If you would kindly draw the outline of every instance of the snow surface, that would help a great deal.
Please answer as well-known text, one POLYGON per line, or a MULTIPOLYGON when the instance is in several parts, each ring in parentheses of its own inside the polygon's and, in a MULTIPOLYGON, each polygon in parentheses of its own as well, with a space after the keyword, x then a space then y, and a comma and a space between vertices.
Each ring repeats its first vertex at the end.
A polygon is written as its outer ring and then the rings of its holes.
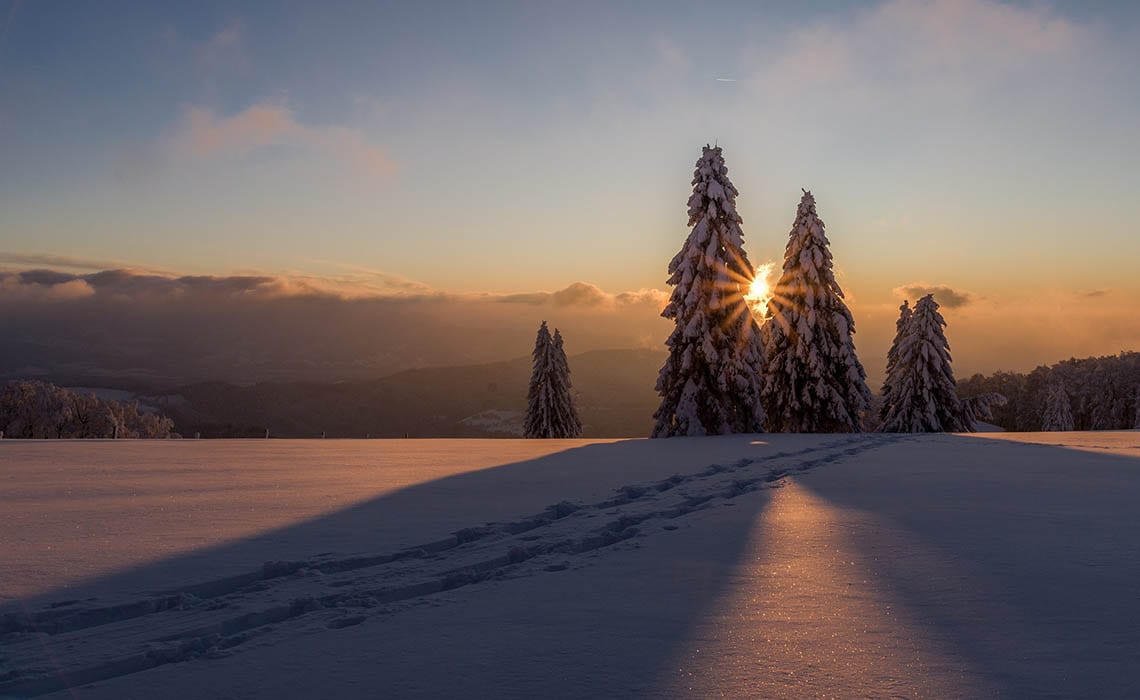
POLYGON ((266 560, 306 557, 323 551, 353 552, 398 549, 449 535, 452 531, 489 520, 515 517, 565 499, 601 499, 616 485, 666 477, 701 463, 761 453, 763 446, 741 446, 740 439, 716 443, 676 441, 653 447, 644 441, 572 440, 356 440, 0 441, 0 514, 0 613, 16 599, 34 598, 57 589, 60 595, 75 597, 77 583, 85 580, 82 593, 119 594, 180 585, 184 581, 241 573, 266 560), (122 572, 129 567, 142 567, 112 581, 89 579, 122 572))
POLYGON ((0 444, 1 509, 35 519, 0 522, 4 591, 22 598, 0 622, 0 693, 77 698, 284 697, 1135 697, 1140 678, 1136 657, 1140 602, 1140 521, 1133 515, 1140 493, 1140 433, 1122 432, 954 435, 769 435, 618 441, 373 441, 0 444), (104 555, 103 541, 74 538, 68 527, 115 529, 124 544, 111 550, 102 578, 81 582, 50 571, 69 558, 104 555), (160 582, 175 593, 140 594, 160 582), (115 552, 135 548, 145 564, 115 552), (73 481, 71 497, 52 482, 73 481), (66 463, 40 478, 35 470, 66 463), (169 538, 184 548, 167 552, 169 538))

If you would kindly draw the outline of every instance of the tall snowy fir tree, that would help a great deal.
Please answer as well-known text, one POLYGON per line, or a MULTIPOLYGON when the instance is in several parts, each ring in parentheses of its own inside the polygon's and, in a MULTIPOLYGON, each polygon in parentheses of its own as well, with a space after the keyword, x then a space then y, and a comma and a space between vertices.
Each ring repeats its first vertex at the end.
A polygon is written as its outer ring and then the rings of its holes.
POLYGON ((864 369, 856 355, 853 341, 854 321, 844 301, 844 295, 834 276, 833 261, 823 223, 817 215, 815 198, 805 189, 786 248, 782 274, 771 295, 763 328, 765 378, 761 395, 769 429, 774 432, 857 432, 862 430, 864 413, 869 409, 871 397, 864 369))
POLYGON ((579 417, 570 379, 570 370, 564 347, 564 341, 560 332, 556 327, 552 344, 552 371, 550 377, 552 435, 561 438, 572 438, 581 437, 582 425, 579 417))
POLYGON ((956 383, 951 365, 952 360, 944 331, 946 324, 932 295, 927 295, 917 302, 899 343, 891 389, 890 408, 880 428, 881 432, 960 432, 972 430, 957 393, 956 383))
POLYGON ((538 330, 533 354, 533 367, 528 393, 528 405, 524 423, 524 436, 528 438, 571 438, 580 436, 582 429, 576 408, 569 376, 570 372, 563 346, 562 335, 556 330, 552 337, 544 320, 538 330))
POLYGON ((738 192, 729 179, 721 148, 705 146, 696 164, 688 206, 690 232, 679 253, 670 261, 668 282, 673 288, 670 300, 661 315, 674 321, 676 327, 666 342, 669 352, 655 385, 662 401, 654 416, 653 437, 759 432, 763 428, 764 417, 759 398, 762 362, 759 328, 744 298, 755 272, 743 249, 742 220, 735 209, 738 192))
POLYGON ((1041 425, 1041 431, 1073 431, 1075 426, 1070 403, 1070 399, 1062 383, 1057 382, 1048 387, 1041 425))
POLYGON ((882 402, 879 413, 880 422, 884 421, 890 410, 891 400, 891 387, 895 377, 895 368, 897 363, 898 349, 906 328, 907 323, 913 313, 909 306, 909 302, 904 300, 900 308, 900 315, 896 323, 896 334, 887 355, 886 377, 881 390, 881 396, 882 402))

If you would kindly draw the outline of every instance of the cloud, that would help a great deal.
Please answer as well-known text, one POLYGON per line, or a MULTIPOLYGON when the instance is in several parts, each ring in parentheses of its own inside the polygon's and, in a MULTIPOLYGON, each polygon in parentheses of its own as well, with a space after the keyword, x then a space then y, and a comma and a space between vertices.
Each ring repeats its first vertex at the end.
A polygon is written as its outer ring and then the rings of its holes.
MULTIPOLYGON (((72 291, 58 296, 65 299, 81 287, 88 291, 83 296, 98 295, 104 298, 136 303, 183 300, 190 298, 209 299, 269 300, 283 298, 319 298, 344 301, 373 300, 416 302, 487 303, 518 304, 577 310, 605 311, 640 306, 658 310, 667 300, 667 293, 653 288, 611 294, 592 284, 577 281, 557 291, 509 294, 446 292, 398 275, 358 268, 356 273, 331 276, 319 276, 299 274, 181 275, 123 268, 113 268, 84 273, 42 269, 0 272, 0 303, 10 300, 9 291, 17 291, 28 285, 42 287, 45 292, 54 287, 70 285, 72 291)), ((44 260, 53 256, 6 256, 0 253, 0 262, 6 258, 44 260)))
POLYGON ((897 287, 892 290, 895 295, 913 300, 931 294, 939 304, 947 308, 954 309, 961 308, 974 302, 974 296, 968 292, 954 289, 944 285, 930 285, 923 283, 914 283, 897 287))
POLYGON ((382 177, 391 174, 395 168, 395 164, 388 156, 383 148, 371 142, 359 131, 343 126, 329 126, 313 129, 306 129, 302 140, 312 147, 331 155, 343 163, 353 166, 357 171, 376 177, 382 177))
POLYGON ((154 268, 141 266, 123 261, 119 261, 47 254, 6 252, 0 251, 0 265, 29 266, 56 268, 83 271, 97 271, 111 269, 122 269, 136 271, 144 271, 170 275, 171 273, 154 268))
POLYGON ((1019 6, 990 0, 889 0, 861 17, 852 33, 853 43, 866 55, 873 53, 882 61, 894 50, 904 49, 908 58, 918 62, 904 67, 919 75, 931 69, 941 71, 992 66, 1029 65, 1038 57, 1070 52, 1078 46, 1082 33, 1079 27, 1044 5, 1019 6), (875 46, 872 41, 884 42, 875 46))
POLYGON ((207 75, 214 75, 246 66, 248 62, 244 46, 244 26, 240 19, 232 19, 205 41, 194 46, 194 56, 199 68, 207 75))
POLYGON ((1097 298, 1106 296, 1109 294, 1109 290, 1099 289, 1080 293, 1080 296, 1087 298, 1097 298))
POLYGON ((552 293, 550 299, 553 304, 559 306, 600 306, 613 301, 613 297, 605 294, 601 289, 588 283, 576 282, 563 289, 552 293))
POLYGON ((505 303, 600 309, 609 309, 625 306, 646 306, 662 308, 668 299, 668 293, 660 290, 649 289, 611 294, 604 291, 595 285, 583 282, 575 282, 563 289, 552 292, 539 292, 503 295, 494 299, 499 302, 505 303))
POLYGON ((378 299, 439 298, 441 294, 430 290, 426 285, 391 275, 323 277, 300 275, 186 275, 180 276, 129 269, 110 269, 82 274, 45 269, 0 272, 0 303, 26 297, 28 285, 36 287, 43 298, 68 298, 97 295, 103 298, 134 303, 174 301, 195 298, 201 300, 266 300, 290 297, 326 298, 339 300, 378 299), (81 295, 75 294, 78 289, 87 290, 81 295), (68 291, 52 292, 55 287, 68 291))
POLYGON ((233 85, 237 81, 251 76, 254 63, 247 49, 245 24, 235 16, 206 34, 188 33, 174 24, 162 27, 153 38, 152 50, 145 58, 163 81, 178 81, 182 87, 201 97, 217 98, 221 94, 223 85, 233 85))
POLYGON ((47 270, 31 270, 18 273, 0 273, 0 299, 10 302, 49 301, 65 301, 90 297, 95 293, 94 289, 85 281, 66 274, 47 270))
POLYGON ((1024 90, 1026 76, 1036 76, 1035 83, 1047 88, 1054 85, 1058 73, 1091 43, 1091 32, 1042 4, 1015 5, 987 0, 888 0, 840 19, 830 18, 791 32, 774 46, 753 47, 746 62, 754 65, 750 85, 764 95, 806 96, 869 111, 880 118, 913 114, 916 107, 927 110, 935 106, 953 110, 981 98, 991 97, 1011 84, 1024 90))
POLYGON ((644 288, 636 291, 619 293, 615 297, 615 301, 620 304, 633 305, 645 305, 650 306, 659 311, 664 308, 670 297, 670 292, 656 289, 648 289, 644 288))
POLYGON ((167 136, 169 151, 178 158, 205 159, 242 156, 263 147, 282 145, 296 147, 333 159, 359 172, 375 177, 381 177, 392 173, 394 166, 382 147, 371 142, 360 131, 339 125, 311 126, 300 123, 286 105, 271 100, 256 103, 233 115, 221 116, 211 109, 193 106, 186 108, 180 121, 167 136))
POLYGON ((302 128, 295 121, 290 111, 283 106, 267 103, 253 105, 233 116, 220 118, 211 110, 193 107, 187 109, 173 138, 175 150, 181 154, 204 158, 224 154, 241 154, 262 146, 283 142, 301 132, 302 128))

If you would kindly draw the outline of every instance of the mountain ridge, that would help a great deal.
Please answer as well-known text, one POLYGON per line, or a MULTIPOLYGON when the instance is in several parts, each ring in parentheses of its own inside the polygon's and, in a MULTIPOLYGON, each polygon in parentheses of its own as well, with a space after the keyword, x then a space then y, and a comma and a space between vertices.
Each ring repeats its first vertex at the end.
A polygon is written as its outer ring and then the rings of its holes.
MULTIPOLYGON (((522 357, 488 363, 407 369, 374 380, 329 382, 291 381, 241 385, 222 381, 198 382, 137 398, 175 419, 175 429, 184 436, 221 437, 262 437, 267 429, 275 437, 517 437, 511 417, 521 424, 531 366, 530 358, 522 357)), ((662 351, 638 349, 590 350, 570 357, 571 375, 584 425, 584 437, 641 437, 648 435, 658 398, 653 386, 664 355, 662 351)))

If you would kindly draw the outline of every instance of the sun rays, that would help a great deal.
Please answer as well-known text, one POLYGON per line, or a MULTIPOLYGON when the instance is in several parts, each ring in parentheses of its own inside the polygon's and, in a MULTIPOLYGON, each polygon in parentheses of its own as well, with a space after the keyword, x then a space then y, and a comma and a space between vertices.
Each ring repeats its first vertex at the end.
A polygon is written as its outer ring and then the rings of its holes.
POLYGON ((748 290, 744 295, 744 299, 747 305, 756 317, 758 321, 762 323, 765 317, 769 301, 774 297, 774 291, 770 278, 775 267, 775 262, 767 262, 756 267, 753 279, 747 281, 748 290))

